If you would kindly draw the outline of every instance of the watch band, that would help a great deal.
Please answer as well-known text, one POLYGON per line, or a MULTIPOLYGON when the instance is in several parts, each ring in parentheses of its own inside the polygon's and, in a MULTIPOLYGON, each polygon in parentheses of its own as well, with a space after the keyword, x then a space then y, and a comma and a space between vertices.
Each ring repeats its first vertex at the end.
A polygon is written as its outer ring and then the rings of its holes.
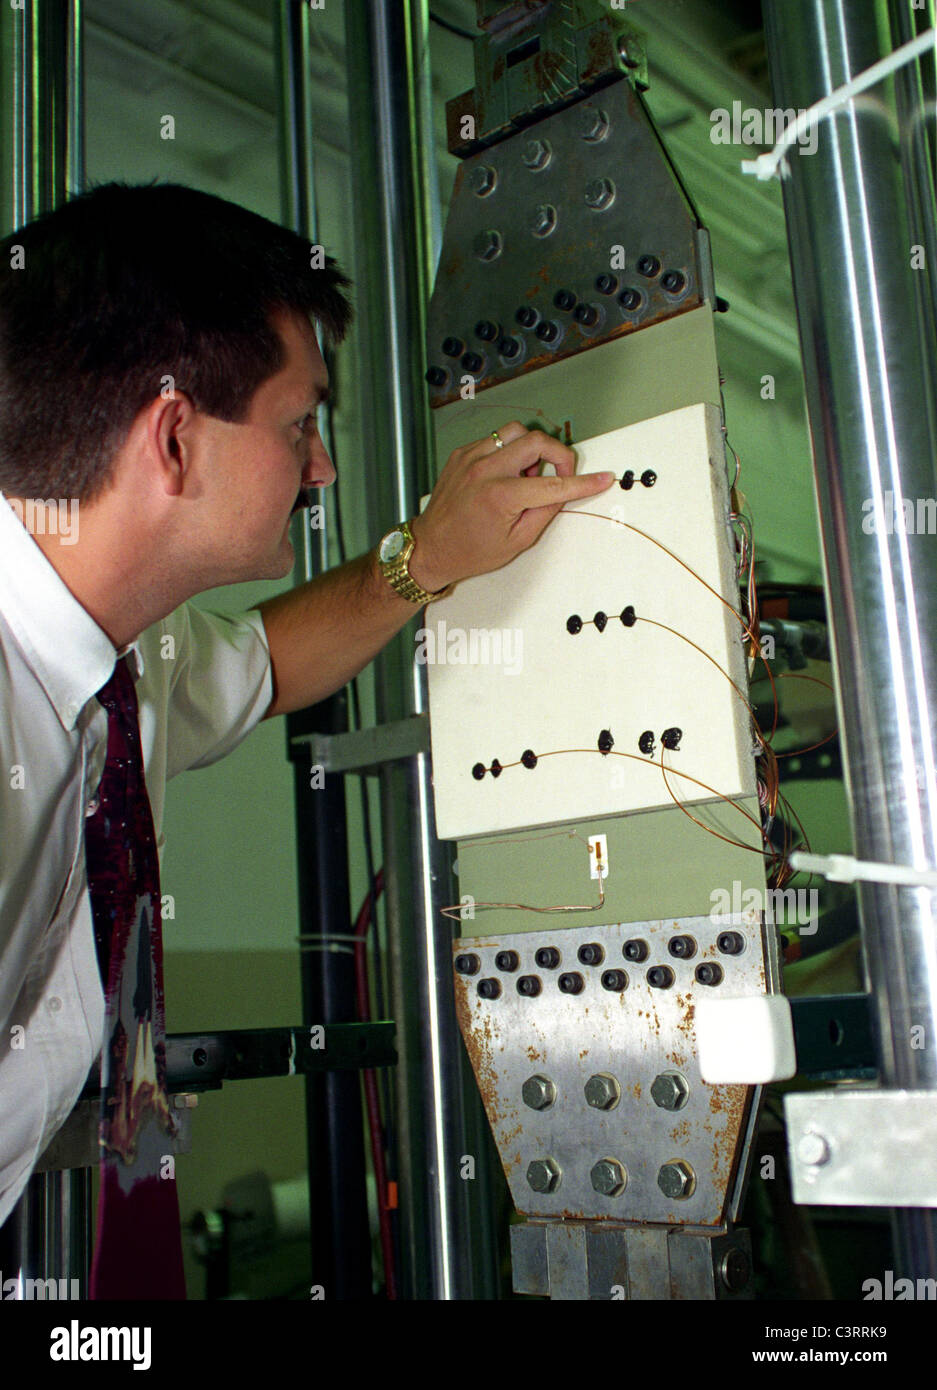
POLYGON ((413 603, 422 606, 450 592, 451 584, 436 592, 427 591, 414 580, 410 574, 408 564, 415 546, 415 540, 408 524, 405 520, 383 538, 381 544, 396 532, 400 532, 405 540, 404 548, 392 560, 383 560, 380 555, 380 545, 378 551, 378 561, 381 569, 391 586, 400 596, 413 603))

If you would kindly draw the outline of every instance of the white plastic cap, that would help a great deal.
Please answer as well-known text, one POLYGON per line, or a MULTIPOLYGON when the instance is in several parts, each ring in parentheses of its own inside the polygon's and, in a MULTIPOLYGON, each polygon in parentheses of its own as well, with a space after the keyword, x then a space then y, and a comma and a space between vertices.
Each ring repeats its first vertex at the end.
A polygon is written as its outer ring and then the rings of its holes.
POLYGON ((697 1002, 695 1019, 701 1074, 704 1082, 710 1084, 758 1084, 791 1078, 796 1072, 796 1056, 790 1003, 784 995, 757 995, 738 998, 704 999, 697 1002))

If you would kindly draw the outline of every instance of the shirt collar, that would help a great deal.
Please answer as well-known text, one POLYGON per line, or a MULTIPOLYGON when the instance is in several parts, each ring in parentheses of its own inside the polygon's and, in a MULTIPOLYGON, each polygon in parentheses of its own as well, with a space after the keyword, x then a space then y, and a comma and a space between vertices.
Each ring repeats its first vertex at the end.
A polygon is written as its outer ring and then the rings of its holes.
POLYGON ((137 641, 119 651, 70 590, 12 508, 4 493, 0 493, 0 610, 66 730, 73 730, 81 710, 110 678, 121 655, 129 655, 128 667, 135 680, 143 674, 143 663, 137 641))

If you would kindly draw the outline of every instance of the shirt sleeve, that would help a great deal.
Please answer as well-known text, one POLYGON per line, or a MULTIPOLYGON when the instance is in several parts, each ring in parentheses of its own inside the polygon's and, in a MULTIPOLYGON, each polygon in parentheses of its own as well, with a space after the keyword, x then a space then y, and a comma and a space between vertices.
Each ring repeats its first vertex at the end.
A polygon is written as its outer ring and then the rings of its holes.
POLYGON ((166 780, 186 770, 207 767, 232 752, 262 719, 273 700, 273 683, 270 653, 262 617, 257 609, 235 616, 205 610, 187 602, 163 620, 160 641, 172 638, 173 658, 165 663, 170 676, 166 721, 166 780))

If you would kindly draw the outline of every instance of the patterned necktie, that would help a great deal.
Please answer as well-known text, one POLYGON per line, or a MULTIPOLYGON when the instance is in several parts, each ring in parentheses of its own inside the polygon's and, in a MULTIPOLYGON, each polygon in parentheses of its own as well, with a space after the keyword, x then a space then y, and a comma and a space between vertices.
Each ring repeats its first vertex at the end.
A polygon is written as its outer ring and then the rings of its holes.
POLYGON ((178 1199, 170 1138, 177 1132, 167 1097, 159 865, 141 752, 136 691, 125 657, 118 659, 113 676, 96 695, 108 714, 107 758, 98 793, 99 807, 86 823, 86 867, 100 971, 105 994, 104 1041, 101 1056, 101 1179, 90 1295, 92 1299, 185 1299, 178 1199))

